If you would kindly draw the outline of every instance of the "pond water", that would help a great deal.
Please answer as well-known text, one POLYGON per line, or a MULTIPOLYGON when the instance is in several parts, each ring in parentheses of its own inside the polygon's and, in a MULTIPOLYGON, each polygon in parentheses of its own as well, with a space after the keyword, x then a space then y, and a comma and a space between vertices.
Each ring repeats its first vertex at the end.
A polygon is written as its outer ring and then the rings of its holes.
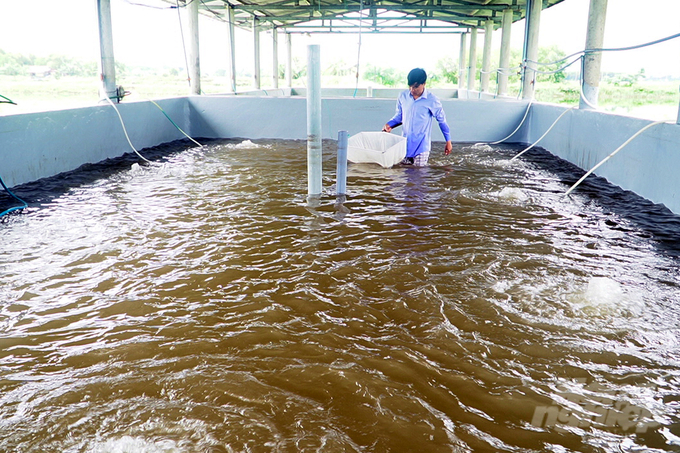
POLYGON ((596 178, 589 178, 572 197, 561 195, 583 172, 539 149, 510 162, 519 147, 458 145, 450 156, 433 156, 427 169, 349 165, 347 199, 340 203, 333 194, 334 142, 325 142, 325 194, 316 208, 306 202, 306 142, 276 140, 218 140, 199 148, 180 142, 144 151, 154 163, 141 166, 133 155, 14 189, 31 207, 24 213, 6 216, 0 226, 0 451, 40 452, 569 452, 673 451, 680 448, 680 322, 678 314, 680 220, 670 212, 596 178))

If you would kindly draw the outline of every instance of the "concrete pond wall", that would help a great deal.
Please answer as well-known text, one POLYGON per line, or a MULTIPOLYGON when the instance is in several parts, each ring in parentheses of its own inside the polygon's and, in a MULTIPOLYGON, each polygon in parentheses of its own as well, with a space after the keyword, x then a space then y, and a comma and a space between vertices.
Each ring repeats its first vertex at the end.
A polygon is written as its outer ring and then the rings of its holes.
MULTIPOLYGON (((185 138, 165 116, 163 110, 182 129, 194 138, 306 139, 306 98, 282 91, 265 96, 239 95, 178 97, 156 101, 163 111, 151 102, 123 102, 117 105, 132 143, 138 150, 185 138)), ((110 104, 91 107, 29 114, 0 116, 0 177, 11 187, 72 170, 86 163, 93 163, 132 152, 115 109, 110 104)), ((680 162, 680 124, 661 124, 648 129, 598 170, 596 174, 651 201, 664 204, 675 213, 680 213, 680 179, 676 175, 680 162)), ((453 142, 493 142, 504 138, 516 129, 529 108, 528 118, 508 142, 532 143, 540 138, 566 108, 561 106, 513 100, 451 98, 444 94, 441 98, 451 128, 453 142)), ((592 111, 574 109, 566 114, 538 145, 587 171, 651 121, 592 111)), ((346 130, 351 134, 368 130, 379 130, 394 113, 395 99, 378 97, 333 97, 324 92, 322 103, 322 119, 323 139, 336 139, 338 130, 346 130)), ((433 141, 443 140, 436 124, 433 130, 433 141)))

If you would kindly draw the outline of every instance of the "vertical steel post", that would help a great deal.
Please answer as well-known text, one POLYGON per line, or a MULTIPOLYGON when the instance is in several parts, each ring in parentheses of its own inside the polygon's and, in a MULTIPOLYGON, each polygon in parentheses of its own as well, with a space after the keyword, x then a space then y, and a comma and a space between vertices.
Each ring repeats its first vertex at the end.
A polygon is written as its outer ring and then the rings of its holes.
POLYGON ((286 45, 287 49, 286 60, 286 84, 288 88, 292 88, 292 36, 290 33, 286 33, 286 45))
POLYGON ((273 53, 272 68, 273 88, 276 89, 278 88, 279 79, 278 48, 278 32, 275 26, 272 30, 272 39, 273 53))
POLYGON ((308 184, 308 200, 311 198, 320 198, 322 191, 322 127, 321 112, 320 49, 318 44, 308 45, 307 60, 307 71, 308 75, 307 86, 307 134, 308 184))
POLYGON ((501 48, 499 66, 498 89, 498 94, 502 96, 507 94, 508 88, 508 83, 510 59, 511 29, 512 28, 513 12, 510 8, 503 11, 502 28, 501 48))
MULTIPOLYGON (((598 106, 599 86, 601 74, 601 66, 602 52, 588 52, 584 55, 583 68, 583 87, 582 85, 583 96, 580 100, 579 105, 579 109, 591 109, 598 106)), ((588 23, 585 49, 599 49, 603 47, 605 22, 606 18, 607 0, 590 0, 588 23)))
POLYGON ((101 79, 100 94, 100 99, 117 99, 117 95, 115 71, 115 61, 114 57, 110 0, 97 0, 97 6, 100 46, 100 75, 101 79))
POLYGON ((187 10, 190 39, 188 54, 188 59, 190 83, 190 93, 194 95, 199 95, 201 92, 200 69, 200 57, 199 34, 199 16, 198 12, 199 2, 194 1, 186 5, 186 11, 187 10))
POLYGON ((468 70, 467 83, 467 87, 468 91, 474 91, 475 87, 476 75, 476 51, 477 35, 478 31, 477 28, 472 28, 471 33, 468 70))
POLYGON ((337 152, 336 182, 336 196, 345 195, 346 193, 347 167, 347 157, 348 135, 348 131, 338 131, 337 152))
POLYGON ((467 33, 462 33, 460 37, 459 61, 458 64, 458 91, 463 90, 465 86, 465 76, 466 64, 467 42, 467 33))
POLYGON ((485 32, 483 50, 483 54, 482 73, 480 77, 481 83, 481 92, 489 92, 489 85, 491 65, 492 36, 494 24, 492 20, 487 20, 485 23, 485 32))
POLYGON ((252 20, 252 28, 254 48, 254 63, 253 84, 254 88, 258 90, 261 88, 260 59, 260 35, 259 26, 257 16, 254 16, 252 20))
POLYGON ((537 65, 535 62, 538 58, 539 34, 541 12, 543 4, 542 0, 527 0, 525 40, 524 59, 525 66, 524 69, 522 95, 522 99, 534 99, 536 73, 537 65))
POLYGON ((232 92, 236 93, 236 58, 235 51, 236 53, 235 38, 235 30, 234 19, 235 21, 234 9, 231 5, 228 8, 228 23, 229 45, 229 58, 230 76, 230 80, 231 88, 232 92))

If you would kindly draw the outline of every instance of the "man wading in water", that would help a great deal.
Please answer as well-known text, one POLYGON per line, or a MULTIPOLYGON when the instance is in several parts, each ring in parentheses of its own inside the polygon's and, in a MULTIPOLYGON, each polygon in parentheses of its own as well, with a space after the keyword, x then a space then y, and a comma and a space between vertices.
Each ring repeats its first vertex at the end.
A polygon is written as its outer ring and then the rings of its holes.
POLYGON ((427 164, 431 148, 431 141, 432 119, 436 119, 446 141, 444 153, 448 156, 453 148, 450 138, 450 130, 440 101, 435 95, 426 90, 425 85, 427 78, 426 72, 420 68, 415 68, 409 72, 407 79, 409 89, 402 92, 398 97, 395 115, 385 125, 382 130, 386 132, 391 132, 393 128, 402 124, 402 136, 407 138, 407 154, 401 164, 406 165, 425 166, 427 164))

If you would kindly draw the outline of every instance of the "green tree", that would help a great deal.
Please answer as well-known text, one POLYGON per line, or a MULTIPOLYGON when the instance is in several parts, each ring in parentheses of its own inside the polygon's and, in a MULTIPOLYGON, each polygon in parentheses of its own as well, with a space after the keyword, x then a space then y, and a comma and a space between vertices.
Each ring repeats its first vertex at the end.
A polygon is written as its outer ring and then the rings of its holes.
POLYGON ((555 45, 547 47, 539 47, 538 60, 542 64, 538 66, 538 70, 544 72, 537 75, 537 80, 540 82, 551 82, 558 83, 564 80, 566 76, 564 69, 559 70, 569 62, 565 61, 557 61, 562 60, 565 56, 565 53, 555 45), (552 64, 544 64, 546 63, 554 63, 552 64))
POLYGON ((352 65, 347 63, 343 60, 338 60, 331 63, 324 71, 324 75, 339 76, 344 76, 354 74, 356 70, 356 65, 352 65))
POLYGON ((383 68, 374 66, 369 64, 364 71, 363 76, 364 79, 378 83, 383 86, 390 87, 398 86, 404 84, 406 80, 406 74, 393 68, 383 68))
MULTIPOLYGON (((540 47, 538 54, 538 62, 540 63, 537 67, 539 72, 536 77, 537 81, 542 82, 551 82, 558 83, 562 81, 566 78, 565 68, 560 70, 568 61, 555 62, 565 57, 565 53, 554 45, 547 47, 540 47)), ((510 64, 512 73, 509 77, 510 83, 517 83, 521 78, 522 53, 516 49, 511 49, 510 64)))
POLYGON ((644 79, 646 77, 644 68, 642 68, 635 74, 618 74, 620 73, 612 74, 608 74, 603 77, 607 82, 611 83, 616 86, 627 87, 631 87, 638 83, 640 79, 644 79))
POLYGON ((458 83, 458 62, 454 61, 452 57, 446 57, 437 61, 436 68, 436 74, 438 74, 440 79, 448 82, 454 84, 458 83))
POLYGON ((31 56, 25 56, 18 54, 7 53, 7 52, 0 50, 0 74, 7 75, 21 75, 27 73, 27 66, 34 64, 35 57, 31 56))
POLYGON ((293 58, 292 65, 292 73, 291 75, 292 79, 300 79, 307 76, 307 69, 306 64, 302 62, 297 58, 293 58))

